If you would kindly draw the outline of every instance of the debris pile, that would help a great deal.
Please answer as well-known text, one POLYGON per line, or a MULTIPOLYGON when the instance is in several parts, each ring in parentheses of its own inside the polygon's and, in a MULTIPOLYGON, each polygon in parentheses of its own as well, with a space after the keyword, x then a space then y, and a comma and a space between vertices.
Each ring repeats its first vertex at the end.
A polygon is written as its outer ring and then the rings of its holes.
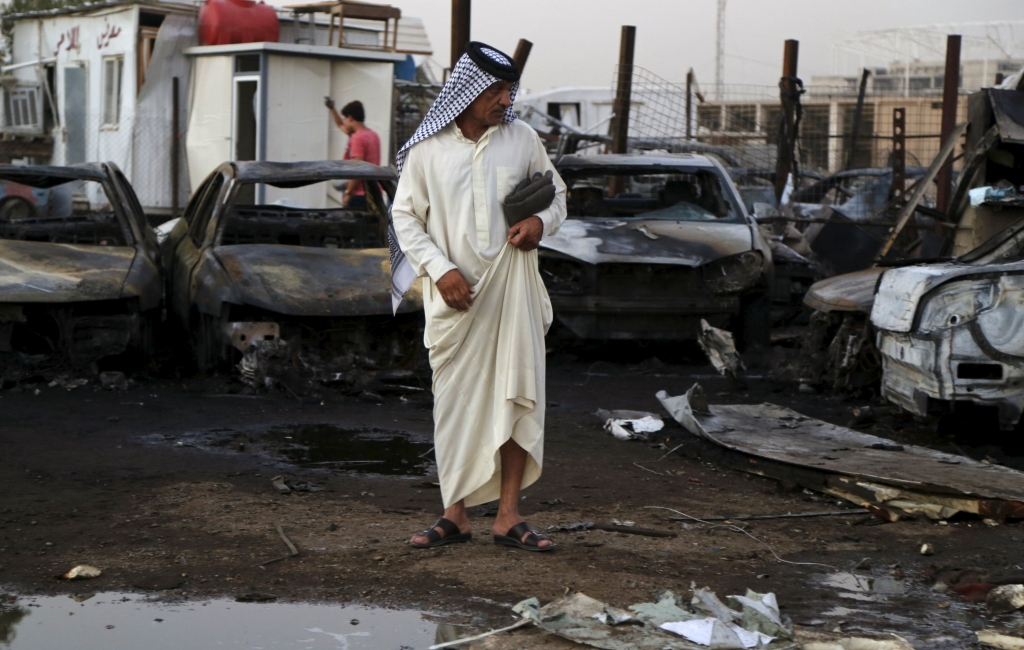
POLYGON ((660 593, 655 602, 640 603, 621 609, 578 592, 572 592, 543 606, 533 597, 517 604, 512 610, 545 631, 581 645, 608 650, 695 650, 708 647, 723 650, 751 648, 767 648, 776 649, 795 648, 792 621, 780 614, 774 593, 761 594, 748 590, 744 596, 730 596, 726 598, 735 609, 722 602, 713 591, 693 585, 693 597, 689 601, 668 590, 660 593))

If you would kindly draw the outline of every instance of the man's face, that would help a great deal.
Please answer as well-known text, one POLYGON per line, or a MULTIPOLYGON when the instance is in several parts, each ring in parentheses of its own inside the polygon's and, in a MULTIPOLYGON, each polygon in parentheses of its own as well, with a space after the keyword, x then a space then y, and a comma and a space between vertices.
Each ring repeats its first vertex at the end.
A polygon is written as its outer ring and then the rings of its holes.
POLYGON ((355 132, 355 126, 356 122, 352 117, 345 115, 341 115, 341 130, 348 135, 350 135, 355 132))
POLYGON ((506 111, 512 104, 510 92, 515 82, 499 81, 486 88, 470 105, 466 110, 472 118, 490 126, 495 126, 500 124, 506 111))

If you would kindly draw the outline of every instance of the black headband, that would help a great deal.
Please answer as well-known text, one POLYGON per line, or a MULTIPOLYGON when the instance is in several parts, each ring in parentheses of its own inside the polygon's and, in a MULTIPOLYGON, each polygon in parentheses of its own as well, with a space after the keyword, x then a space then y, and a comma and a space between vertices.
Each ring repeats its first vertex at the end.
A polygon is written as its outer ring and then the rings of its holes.
POLYGON ((477 66, 484 71, 501 80, 514 82, 519 80, 520 72, 512 57, 493 47, 480 42, 472 41, 467 46, 466 53, 477 66), (508 63, 502 63, 489 56, 483 50, 487 49, 505 59, 508 63))

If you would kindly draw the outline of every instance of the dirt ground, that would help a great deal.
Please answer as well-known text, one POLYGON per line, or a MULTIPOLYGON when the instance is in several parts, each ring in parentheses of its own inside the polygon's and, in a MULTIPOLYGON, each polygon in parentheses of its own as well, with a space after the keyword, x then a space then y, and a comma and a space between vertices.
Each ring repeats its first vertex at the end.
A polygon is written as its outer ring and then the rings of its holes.
MULTIPOLYGON (((702 461, 703 445, 671 421, 653 442, 620 442, 602 430, 596 408, 661 411, 653 394, 662 389, 677 395, 699 380, 713 403, 771 401, 838 424, 848 424, 851 408, 866 401, 802 392, 763 378, 750 380, 748 390, 735 389, 700 362, 664 363, 649 357, 639 364, 596 356, 557 354, 549 362, 547 426, 544 477, 523 494, 522 512, 536 528, 580 522, 634 521, 637 526, 674 533, 675 537, 651 537, 599 530, 551 533, 561 547, 555 553, 533 554, 493 545, 487 508, 474 509, 474 541, 425 551, 406 546, 409 535, 430 525, 441 510, 433 476, 386 476, 288 464, 231 443, 215 450, 191 445, 195 431, 238 436, 278 425, 329 423, 344 428, 398 430, 428 442, 432 424, 428 404, 389 397, 379 404, 325 392, 322 400, 298 400, 286 394, 239 395, 225 379, 137 378, 127 391, 103 391, 91 384, 72 390, 35 384, 0 394, 0 586, 28 594, 147 589, 173 597, 200 598, 260 594, 284 600, 310 599, 449 612, 468 621, 506 624, 509 605, 532 595, 544 603, 572 588, 619 606, 647 600, 659 589, 686 594, 692 582, 723 594, 774 591, 785 612, 799 624, 848 630, 881 625, 919 639, 946 639, 931 647, 964 647, 985 610, 930 588, 942 568, 976 567, 993 572, 1022 571, 1024 531, 1019 523, 965 519, 944 524, 920 520, 881 525, 868 515, 750 521, 744 527, 754 538, 724 526, 695 525, 669 520, 671 509, 697 517, 839 510, 850 504, 702 461), (843 605, 826 576, 855 568, 875 575, 907 579, 907 593, 879 604, 877 622, 854 614, 828 619, 824 611, 843 605), (270 483, 278 475, 323 487, 325 491, 279 494, 270 483), (67 582, 55 577, 84 562, 103 569, 95 581, 67 582), (299 555, 259 566, 288 552, 276 525, 296 544, 299 555), (933 557, 918 554, 923 541, 935 546, 933 557)), ((868 431, 952 450, 953 442, 932 433, 934 426, 890 416, 868 431)), ((1001 456, 997 445, 980 442, 964 451, 1014 465, 1020 459, 1001 456)))

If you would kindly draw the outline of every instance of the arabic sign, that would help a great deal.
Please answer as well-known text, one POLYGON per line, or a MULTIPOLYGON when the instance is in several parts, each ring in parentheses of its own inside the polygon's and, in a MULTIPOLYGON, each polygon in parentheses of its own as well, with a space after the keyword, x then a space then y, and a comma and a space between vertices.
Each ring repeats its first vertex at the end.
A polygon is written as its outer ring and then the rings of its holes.
POLYGON ((62 49, 65 51, 80 50, 80 41, 79 36, 80 30, 79 26, 74 26, 61 34, 53 54, 54 57, 58 56, 62 49))
MULTIPOLYGON (((81 45, 80 26, 77 25, 68 29, 60 34, 53 56, 57 57, 62 51, 69 52, 73 50, 77 53, 81 51, 81 45)), ((113 25, 106 21, 102 32, 96 36, 97 49, 101 50, 110 46, 113 40, 119 36, 122 32, 122 28, 117 25, 113 25)))
POLYGON ((102 49, 110 45, 111 40, 117 37, 121 32, 120 27, 106 23, 104 31, 98 36, 97 41, 98 49, 102 49))

